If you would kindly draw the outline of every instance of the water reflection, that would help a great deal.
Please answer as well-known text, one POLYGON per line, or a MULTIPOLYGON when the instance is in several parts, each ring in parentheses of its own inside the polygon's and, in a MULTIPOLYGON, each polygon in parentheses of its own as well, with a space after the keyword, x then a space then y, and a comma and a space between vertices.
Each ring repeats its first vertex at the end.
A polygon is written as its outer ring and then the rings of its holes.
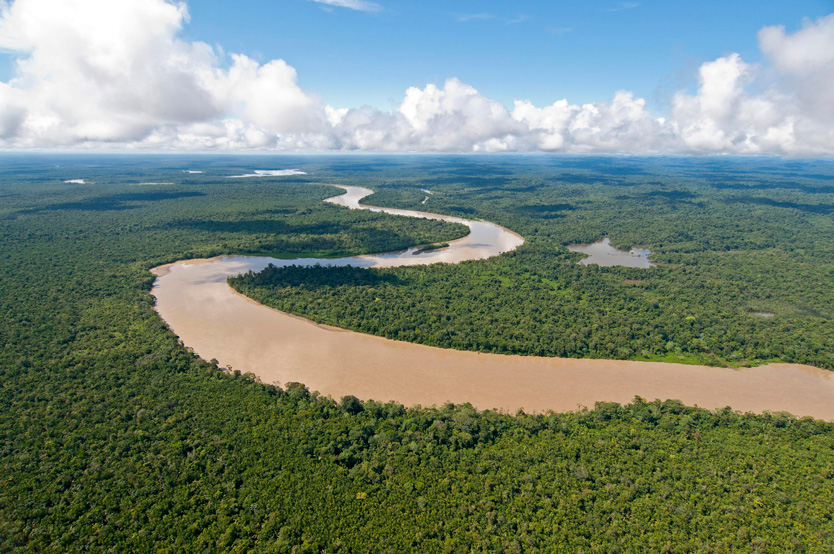
POLYGON ((649 268, 655 266, 649 260, 650 250, 646 248, 639 248, 635 247, 628 251, 618 250, 610 244, 610 238, 606 237, 601 240, 592 244, 582 245, 568 245, 567 247, 570 251, 583 253, 589 256, 578 263, 585 265, 589 265, 593 264, 606 267, 617 266, 640 268, 649 268))

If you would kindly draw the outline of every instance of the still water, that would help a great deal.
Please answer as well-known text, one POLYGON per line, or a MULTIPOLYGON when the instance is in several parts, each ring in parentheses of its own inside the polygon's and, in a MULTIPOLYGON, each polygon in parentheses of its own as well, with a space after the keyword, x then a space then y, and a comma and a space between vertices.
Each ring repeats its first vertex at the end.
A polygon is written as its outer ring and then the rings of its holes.
POLYGON ((649 268, 654 266, 648 259, 651 252, 649 249, 635 247, 628 251, 619 250, 612 246, 608 237, 606 237, 595 243, 584 245, 570 245, 566 247, 571 251, 583 253, 589 256, 578 262, 584 265, 594 264, 607 267, 618 266, 641 268, 649 268))

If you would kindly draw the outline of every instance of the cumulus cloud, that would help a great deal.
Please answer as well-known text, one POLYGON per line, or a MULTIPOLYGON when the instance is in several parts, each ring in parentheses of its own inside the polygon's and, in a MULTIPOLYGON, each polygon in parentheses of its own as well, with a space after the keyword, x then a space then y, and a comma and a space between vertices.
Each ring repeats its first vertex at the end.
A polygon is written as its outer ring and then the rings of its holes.
MULTIPOLYGON (((677 92, 663 117, 648 112, 645 100, 628 91, 616 91, 609 100, 576 105, 563 98, 543 107, 518 99, 510 109, 453 77, 444 83, 408 88, 397 110, 383 111, 368 106, 352 109, 325 105, 316 95, 301 88, 296 70, 282 59, 261 63, 241 54, 224 55, 205 43, 182 40, 181 32, 189 17, 186 4, 161 0, 15 0, 11 5, 0 0, 0 49, 15 54, 13 79, 0 83, 0 148, 49 147, 208 150, 348 150, 493 152, 508 151, 834 155, 834 15, 804 23, 801 29, 792 33, 779 26, 762 28, 757 38, 766 60, 760 65, 749 64, 735 53, 701 64, 696 92, 677 92)), ((359 0, 322 0, 325 4, 368 11, 377 5, 359 0)))
POLYGON ((671 124, 680 139, 688 149, 698 152, 725 152, 743 154, 834 155, 834 104, 831 100, 834 89, 834 14, 814 21, 807 20, 799 31, 789 35, 782 26, 765 27, 758 33, 759 45, 768 62, 759 67, 746 64, 737 53, 702 64, 699 73, 699 87, 696 96, 679 93, 673 99, 671 124), (753 94, 747 91, 750 84, 759 85, 760 92, 753 94))
POLYGON ((81 144, 159 142, 161 136, 200 148, 274 145, 276 133, 314 130, 324 121, 319 100, 298 88, 295 70, 280 59, 261 65, 242 54, 233 56, 229 68, 221 68, 214 50, 202 42, 186 42, 177 37, 188 17, 186 5, 156 0, 19 0, 11 4, 0 4, 0 48, 18 53, 13 80, 0 84, 0 136, 9 146, 63 146, 81 144), (245 123, 258 120, 257 126, 245 123))
POLYGON ((323 109, 318 100, 298 87, 296 71, 283 60, 274 60, 262 65, 244 55, 232 55, 233 65, 227 70, 215 69, 202 81, 217 102, 225 108, 226 115, 240 119, 259 123, 263 127, 280 132, 301 132, 309 130, 320 131, 325 123, 323 109))
POLYGON ((14 135, 24 144, 66 144, 82 140, 119 141, 140 139, 160 124, 196 121, 219 116, 221 112, 193 70, 195 65, 211 63, 212 51, 201 43, 190 44, 174 39, 187 15, 186 7, 163 2, 88 0, 29 0, 2 7, 0 23, 0 48, 23 53, 16 63, 16 76, 0 90, 6 112, 11 107, 12 115, 5 113, 6 129, 10 117, 14 135))
POLYGON ((396 113, 387 113, 367 107, 330 113, 334 147, 351 150, 414 151, 505 151, 517 149, 518 138, 527 133, 527 128, 520 122, 514 119, 503 104, 485 97, 472 87, 454 79, 448 79, 442 87, 431 84, 422 89, 414 87, 408 89, 396 113))
POLYGON ((535 149, 546 151, 569 151, 650 152, 664 151, 665 140, 670 138, 665 131, 662 120, 655 119, 645 110, 645 100, 636 97, 629 91, 617 91, 611 101, 580 105, 571 105, 564 99, 544 108, 538 108, 528 101, 516 101, 513 116, 517 120, 526 124, 535 143, 535 149))
POLYGON ((697 152, 728 152, 740 154, 759 154, 764 153, 793 155, 810 154, 823 154, 833 149, 830 143, 820 151, 813 140, 799 129, 807 119, 817 117, 810 113, 804 114, 790 96, 778 89, 772 88, 757 95, 751 95, 745 91, 745 85, 753 80, 758 69, 746 64, 736 53, 701 65, 699 76, 699 86, 697 95, 676 94, 673 100, 672 123, 677 134, 688 148, 697 152))
POLYGON ((817 21, 805 21, 802 29, 789 35, 782 26, 765 27, 758 33, 759 43, 770 64, 777 74, 779 89, 783 96, 783 109, 791 115, 797 141, 796 148, 809 150, 813 153, 831 153, 834 143, 834 67, 834 13, 817 21))

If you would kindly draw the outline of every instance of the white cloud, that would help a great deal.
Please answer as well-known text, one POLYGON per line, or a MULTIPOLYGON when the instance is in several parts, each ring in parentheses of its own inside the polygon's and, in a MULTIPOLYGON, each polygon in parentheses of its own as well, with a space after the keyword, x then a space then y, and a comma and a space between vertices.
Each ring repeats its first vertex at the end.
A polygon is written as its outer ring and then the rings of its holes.
POLYGON ((376 11, 381 11, 382 6, 373 2, 362 0, 311 0, 314 2, 330 6, 347 8, 352 10, 373 12, 376 11))
POLYGON ((616 12, 633 9, 639 7, 641 3, 633 2, 621 2, 620 4, 614 7, 608 9, 605 11, 612 12, 616 12))
POLYGON ((161 123, 195 121, 218 116, 221 112, 194 74, 193 65, 211 63, 212 53, 204 44, 179 42, 174 36, 188 15, 184 5, 161 2, 90 0, 26 0, 4 7, 0 21, 0 48, 26 53, 16 63, 16 77, 8 84, 13 90, 11 103, 20 105, 16 133, 21 139, 35 143, 60 144, 88 139, 102 141, 139 139, 161 123))
POLYGON ((274 60, 262 65, 244 55, 232 55, 233 63, 229 70, 215 69, 204 76, 203 83, 212 96, 220 105, 225 106, 225 115, 248 121, 257 122, 261 126, 280 132, 303 132, 309 130, 318 130, 324 126, 324 108, 316 98, 298 88, 296 71, 283 60, 274 60))
POLYGON ((230 68, 223 69, 213 49, 202 42, 186 42, 177 37, 189 15, 184 4, 154 0, 18 0, 0 10, 0 48, 19 52, 12 81, 0 84, 0 137, 7 146, 63 146, 81 143, 127 143, 163 146, 172 141, 180 147, 206 148, 275 147, 278 133, 319 131, 327 123, 319 100, 298 88, 295 70, 282 60, 274 60, 262 65, 243 55, 233 55, 230 68))
POLYGON ((569 27, 560 27, 548 26, 546 29, 549 33, 557 35, 562 35, 571 32, 573 29, 569 27))
POLYGON ((782 26, 765 27, 758 34, 760 47, 776 73, 780 90, 784 97, 785 107, 795 119, 795 131, 798 141, 797 148, 807 148, 813 152, 831 152, 834 147, 834 74, 834 14, 815 21, 805 21, 802 29, 792 34, 787 34, 782 26))
POLYGON ((672 121, 678 136, 689 149, 698 152, 715 152, 745 154, 816 155, 834 155, 834 103, 831 99, 834 92, 834 14, 815 21, 805 21, 801 30, 789 35, 782 26, 766 27, 759 32, 759 45, 769 64, 759 67, 746 64, 737 53, 701 65, 699 76, 699 88, 696 96, 679 93, 673 98, 672 121), (746 85, 759 84, 761 92, 751 95, 746 85))
MULTIPOLYGON (((735 53, 701 64, 697 92, 676 94, 664 118, 649 114, 644 100, 627 91, 618 91, 607 101, 572 105, 566 98, 543 107, 518 99, 511 110, 458 79, 407 89, 397 110, 387 112, 368 107, 352 109, 324 105, 318 97, 300 87, 295 69, 282 59, 260 63, 242 54, 226 55, 201 42, 188 42, 179 36, 189 17, 185 4, 157 0, 18 0, 9 5, 0 0, 0 49, 16 53, 13 79, 0 85, 0 148, 50 147, 209 150, 250 150, 509 151, 834 155, 834 15, 804 23, 801 29, 790 34, 782 27, 764 27, 758 36, 765 63, 751 66, 735 53)), ((356 9, 371 3, 354 0, 327 0, 327 4, 356 9)))
POLYGON ((431 84, 422 89, 414 87, 408 89, 398 111, 410 125, 412 136, 430 149, 446 150, 453 149, 467 149, 478 142, 524 131, 511 117, 504 105, 485 97, 472 87, 454 79, 449 79, 442 90, 431 84))
POLYGON ((22 98, 19 91, 4 83, 0 82, 0 141, 17 136, 20 130, 22 124, 26 116, 26 109, 22 98))
POLYGON ((460 22, 481 21, 493 19, 495 17, 494 14, 488 13, 455 13, 455 19, 460 22))
POLYGON ((641 152, 652 153, 665 151, 665 144, 661 139, 665 137, 664 124, 647 113, 645 109, 645 101, 626 91, 617 91, 610 102, 603 102, 581 105, 571 105, 564 99, 544 108, 538 108, 528 101, 516 101, 512 117, 526 124, 535 140, 535 149, 546 151, 578 151, 641 152))

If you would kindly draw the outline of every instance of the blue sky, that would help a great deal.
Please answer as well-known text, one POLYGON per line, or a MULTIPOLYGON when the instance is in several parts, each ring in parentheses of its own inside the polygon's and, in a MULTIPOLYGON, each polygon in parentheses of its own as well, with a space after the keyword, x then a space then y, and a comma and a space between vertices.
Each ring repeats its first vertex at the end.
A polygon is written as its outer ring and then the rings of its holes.
POLYGON ((592 0, 506 1, 439 0, 0 0, 0 149, 53 148, 230 151, 554 152, 646 154, 834 156, 834 0, 592 0))
POLYGON ((782 24, 790 30, 799 28, 803 17, 815 18, 834 11, 834 2, 798 0, 768 1, 727 0, 690 2, 675 0, 624 2, 603 0, 579 1, 498 1, 378 0, 381 11, 367 12, 328 6, 307 0, 199 0, 189 3, 191 20, 184 30, 187 37, 223 47, 228 52, 244 53, 262 61, 281 57, 298 70, 300 86, 318 93, 327 103, 340 107, 358 107, 365 103, 386 110, 400 104, 405 88, 441 82, 455 76, 486 95, 509 105, 515 99, 527 99, 540 106, 564 98, 576 104, 608 99, 615 90, 626 89, 647 100, 650 108, 659 109, 673 91, 694 85, 699 63, 736 51, 749 63, 760 60, 755 34, 765 25, 782 24))

